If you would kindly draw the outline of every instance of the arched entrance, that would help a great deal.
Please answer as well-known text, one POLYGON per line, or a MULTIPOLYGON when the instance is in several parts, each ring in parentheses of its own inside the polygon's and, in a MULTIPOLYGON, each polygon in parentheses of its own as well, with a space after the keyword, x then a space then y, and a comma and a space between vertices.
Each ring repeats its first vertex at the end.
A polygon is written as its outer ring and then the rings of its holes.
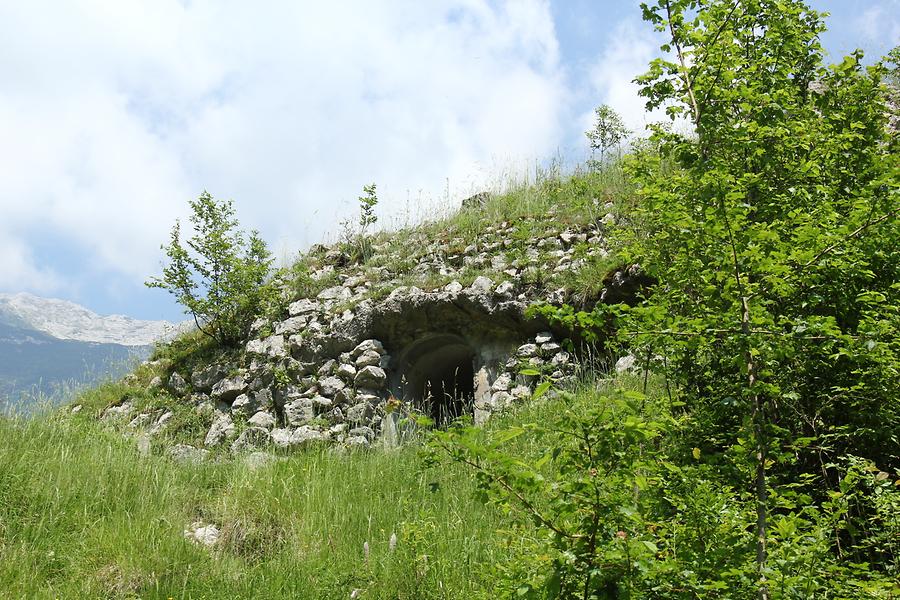
POLYGON ((447 334, 433 334, 419 339, 408 346, 401 354, 397 372, 398 395, 428 416, 439 426, 445 426, 460 416, 473 413, 475 386, 474 382, 476 353, 471 346, 458 336, 447 334))

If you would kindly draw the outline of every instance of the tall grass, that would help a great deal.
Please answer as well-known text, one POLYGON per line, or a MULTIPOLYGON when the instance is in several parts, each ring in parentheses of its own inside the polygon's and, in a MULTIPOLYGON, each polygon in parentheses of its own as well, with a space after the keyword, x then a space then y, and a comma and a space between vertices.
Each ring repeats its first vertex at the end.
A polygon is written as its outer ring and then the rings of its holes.
POLYGON ((362 598, 461 598, 491 587, 481 566, 501 560, 504 550, 493 543, 498 516, 474 500, 469 475, 450 465, 424 470, 415 448, 345 455, 322 449, 287 457, 255 469, 239 459, 199 465, 173 463, 160 456, 141 457, 133 441, 108 431, 86 418, 50 417, 26 420, 0 420, 0 597, 47 598, 99 597, 182 598, 348 598, 355 589, 362 598), (223 538, 218 546, 207 550, 184 539, 183 529, 197 519, 219 526, 223 538), (395 549, 389 548, 392 535, 397 536, 395 549))

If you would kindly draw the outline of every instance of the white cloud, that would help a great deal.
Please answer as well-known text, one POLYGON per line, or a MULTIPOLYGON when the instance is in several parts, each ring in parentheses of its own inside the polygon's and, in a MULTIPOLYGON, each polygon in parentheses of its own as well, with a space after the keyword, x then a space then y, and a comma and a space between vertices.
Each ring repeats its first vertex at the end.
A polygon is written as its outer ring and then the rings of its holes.
POLYGON ((59 276, 51 270, 37 267, 29 249, 21 242, 13 238, 4 232, 0 231, 0 275, 0 289, 12 289, 16 290, 27 289, 42 293, 52 293, 60 291, 63 285, 59 276))
POLYGON ((867 41, 890 48, 900 44, 900 0, 889 0, 870 7, 862 12, 854 21, 854 29, 864 36, 867 41))
MULTIPOLYGON (((633 81, 635 77, 646 71, 649 63, 658 53, 658 44, 649 28, 631 20, 626 20, 618 24, 607 41, 601 55, 591 69, 589 77, 596 96, 602 100, 598 103, 608 104, 622 117, 629 129, 638 135, 644 134, 647 125, 666 118, 659 110, 648 114, 645 108, 646 100, 638 95, 639 88, 633 81)), ((581 117, 585 130, 593 125, 593 112, 588 112, 581 117)))
POLYGON ((68 244, 83 248, 94 270, 106 269, 140 282, 158 268, 159 249, 174 219, 185 214, 186 200, 205 188, 217 196, 235 198, 242 224, 260 229, 278 250, 317 240, 350 213, 363 184, 376 180, 383 199, 381 213, 402 213, 409 197, 441 198, 447 181, 457 197, 481 185, 486 163, 547 156, 558 144, 566 97, 560 74, 556 36, 547 4, 539 0, 489 3, 485 0, 308 3, 191 1, 84 0, 65 4, 50 2, 5 3, 0 9, 0 171, 0 221, 4 228, 3 247, 15 250, 16 262, 0 266, 0 286, 36 289, 54 280, 27 249, 34 231, 64 232, 68 244))

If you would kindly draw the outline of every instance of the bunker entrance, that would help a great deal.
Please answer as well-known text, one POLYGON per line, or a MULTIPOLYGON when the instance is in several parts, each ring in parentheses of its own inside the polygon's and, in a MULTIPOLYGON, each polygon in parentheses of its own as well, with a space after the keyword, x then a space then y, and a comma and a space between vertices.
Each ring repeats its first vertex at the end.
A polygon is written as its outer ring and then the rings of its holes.
POLYGON ((475 385, 474 387, 476 353, 463 339, 451 335, 438 335, 413 343, 404 354, 401 376, 404 399, 431 418, 439 426, 446 426, 456 418, 473 412, 475 385))

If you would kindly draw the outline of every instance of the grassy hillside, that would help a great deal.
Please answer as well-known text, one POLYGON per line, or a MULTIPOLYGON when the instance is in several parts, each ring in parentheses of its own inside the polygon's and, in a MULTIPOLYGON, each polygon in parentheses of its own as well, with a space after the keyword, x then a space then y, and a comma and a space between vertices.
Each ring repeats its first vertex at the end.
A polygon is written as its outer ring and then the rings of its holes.
MULTIPOLYGON (((755 596, 754 497, 748 487, 753 456, 740 429, 744 412, 735 402, 680 385, 660 357, 645 354, 659 373, 609 376, 586 356, 574 392, 548 396, 517 407, 480 430, 453 430, 436 438, 426 435, 397 450, 354 451, 318 446, 300 452, 239 455, 218 448, 198 464, 170 459, 172 444, 198 442, 209 428, 212 414, 176 400, 152 380, 178 365, 189 370, 223 352, 198 334, 190 334, 157 349, 154 363, 143 365, 125 379, 83 392, 74 404, 82 409, 47 414, 30 420, 0 420, 0 598, 442 598, 555 597, 586 580, 604 598, 750 598, 755 596), (140 412, 174 412, 160 434, 148 438, 140 427, 98 417, 125 399, 140 412), (185 538, 185 531, 194 524, 217 526, 219 541, 208 548, 185 538)), ((844 452, 825 465, 830 446, 859 432, 838 426, 818 437, 791 438, 773 450, 768 574, 773 598, 892 598, 900 594, 900 474, 889 464, 844 452)), ((442 285, 440 278, 414 268, 430 235, 490 246, 499 223, 509 222, 525 236, 620 214, 633 199, 620 171, 550 178, 493 197, 486 206, 412 229, 380 234, 374 245, 405 249, 409 260, 382 266, 376 261, 346 264, 340 269, 376 271, 383 278, 370 291, 374 298, 396 284, 442 285)), ((577 270, 537 270, 532 285, 545 290, 565 289, 565 300, 589 309, 613 260, 608 255, 587 255, 577 270)), ((281 274, 292 298, 313 295, 327 284, 308 275, 329 265, 328 249, 302 256, 294 268, 281 274)), ((488 266, 471 265, 471 273, 502 277, 488 266)), ((875 456, 892 452, 889 444, 869 449, 875 456)), ((891 435, 893 425, 885 423, 879 435, 891 435)), ((515 237, 502 250, 517 252, 515 237)))
MULTIPOLYGON (((199 464, 175 463, 160 455, 141 455, 135 440, 106 429, 89 415, 55 415, 32 420, 0 421, 0 591, 0 597, 43 598, 349 598, 355 589, 359 598, 466 598, 491 596, 496 567, 514 561, 518 550, 505 532, 514 524, 500 511, 477 500, 471 471, 449 462, 427 467, 416 443, 394 451, 348 453, 321 448, 255 465, 244 457, 199 464), (223 538, 212 550, 185 540, 184 529, 197 520, 218 524, 223 538)), ((564 408, 558 402, 537 402, 492 425, 498 430, 511 423, 543 420, 564 408)), ((544 452, 539 442, 518 442, 515 451, 525 458, 544 452)), ((535 530, 524 529, 519 535, 535 535, 535 530)))
MULTIPOLYGON (((82 407, 79 413, 59 412, 28 419, 0 421, 0 597, 57 598, 81 597, 150 598, 349 598, 408 598, 490 597, 495 587, 497 565, 514 564, 524 543, 508 533, 519 528, 504 512, 481 501, 472 471, 449 460, 428 466, 418 442, 394 451, 350 452, 322 447, 257 464, 250 458, 214 450, 212 460, 197 464, 172 461, 165 450, 177 443, 198 443, 209 427, 211 416, 175 402, 163 388, 150 386, 151 380, 177 366, 202 364, 223 351, 198 334, 189 334, 156 349, 155 362, 141 367, 123 381, 112 381, 81 393, 72 404, 82 407), (146 446, 138 430, 98 419, 105 409, 128 400, 140 411, 173 410, 168 426, 146 446), (185 539, 184 530, 195 522, 214 523, 221 531, 220 543, 209 549, 185 539)), ((342 274, 364 271, 376 274, 371 296, 377 298, 398 285, 419 285, 429 290, 447 283, 433 274, 414 272, 426 240, 447 239, 460 246, 491 244, 498 223, 513 222, 518 233, 508 251, 545 231, 592 223, 610 211, 609 201, 627 196, 620 171, 563 177, 553 172, 494 196, 485 205, 410 229, 378 234, 373 245, 383 250, 366 263, 339 267, 342 274), (378 256, 401 252, 404 260, 381 264, 378 256)), ((574 296, 597 296, 609 258, 584 256, 583 269, 553 273, 535 268, 531 283, 544 289, 564 287, 574 296)), ((291 299, 312 296, 332 282, 310 278, 308 274, 326 264, 322 254, 310 253, 280 275, 291 299)), ((560 400, 526 406, 490 427, 499 429, 522 420, 543 420, 565 408, 560 400)), ((538 456, 545 450, 538 440, 515 443, 524 458, 538 456)), ((487 265, 472 265, 468 278, 484 274, 503 279, 487 265)), ((335 247, 353 256, 349 239, 335 247)))

